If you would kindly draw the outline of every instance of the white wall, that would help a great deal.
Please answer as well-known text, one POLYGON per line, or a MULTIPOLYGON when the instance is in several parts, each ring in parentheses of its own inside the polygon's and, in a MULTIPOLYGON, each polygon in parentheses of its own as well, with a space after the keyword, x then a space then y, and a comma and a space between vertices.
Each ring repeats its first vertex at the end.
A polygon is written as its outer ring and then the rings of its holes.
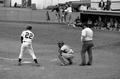
MULTIPOLYGON (((64 3, 70 1, 81 1, 79 0, 32 0, 32 3, 35 3, 37 8, 40 9, 45 8, 50 5, 55 5, 59 3, 64 3)), ((17 3, 20 4, 21 4, 22 0, 11 0, 11 1, 12 7, 16 1, 17 3)), ((113 3, 112 8, 120 8, 119 4, 120 5, 119 3, 117 4, 118 3, 114 4, 113 3)), ((94 3, 90 5, 92 5, 92 7, 97 7, 98 9, 98 4, 94 3)), ((98 2, 102 0, 100 0, 91 0, 91 2, 98 2)), ((120 0, 110 0, 113 1, 120 1, 120 0)), ((103 0, 105 1, 107 0, 103 0)))
POLYGON ((14 6, 14 3, 17 2, 17 4, 22 4, 22 0, 11 0, 11 5, 14 6))
POLYGON ((32 0, 32 4, 36 4, 36 7, 40 9, 43 7, 43 0, 32 0))
POLYGON ((57 5, 59 3, 63 3, 71 1, 80 1, 78 0, 32 0, 32 3, 35 3, 38 10, 39 9, 46 8, 47 6, 52 5, 57 5))
MULTIPOLYGON (((32 0, 32 4, 34 4, 35 2, 37 9, 41 9, 45 8, 50 5, 55 5, 59 3, 63 3, 71 1, 81 1, 79 0, 32 0)), ((21 2, 23 1, 21 0, 11 0, 12 6, 13 6, 16 1, 17 3, 18 4, 23 4, 21 2)))

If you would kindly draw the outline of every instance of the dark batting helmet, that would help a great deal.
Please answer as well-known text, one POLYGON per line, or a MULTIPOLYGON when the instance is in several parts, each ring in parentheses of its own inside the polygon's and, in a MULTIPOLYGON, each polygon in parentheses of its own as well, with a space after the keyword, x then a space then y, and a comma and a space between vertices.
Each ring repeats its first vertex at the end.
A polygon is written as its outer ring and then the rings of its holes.
POLYGON ((62 41, 60 41, 56 44, 60 44, 64 45, 64 42, 62 41))
POLYGON ((31 25, 27 25, 26 28, 27 30, 31 30, 32 28, 32 26, 31 25))

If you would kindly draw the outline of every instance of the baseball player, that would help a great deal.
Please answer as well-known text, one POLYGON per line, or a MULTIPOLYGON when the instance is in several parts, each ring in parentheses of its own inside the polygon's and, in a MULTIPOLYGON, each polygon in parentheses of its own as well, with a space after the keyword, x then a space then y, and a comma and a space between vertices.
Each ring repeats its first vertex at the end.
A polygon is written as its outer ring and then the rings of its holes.
POLYGON ((21 47, 18 61, 18 65, 21 65, 21 61, 23 56, 23 52, 24 54, 25 50, 28 50, 29 53, 32 57, 37 66, 39 66, 37 59, 34 53, 34 51, 32 45, 32 41, 34 37, 34 33, 30 30, 32 30, 32 26, 31 25, 27 25, 26 30, 23 31, 21 35, 21 47))
POLYGON ((58 57, 61 62, 61 65, 70 65, 74 62, 72 62, 73 56, 74 51, 67 45, 65 45, 63 41, 59 42, 58 43, 58 47, 59 47, 58 51, 59 53, 58 57))
POLYGON ((66 10, 64 11, 67 12, 68 22, 68 27, 71 23, 72 17, 72 5, 69 4, 66 10))

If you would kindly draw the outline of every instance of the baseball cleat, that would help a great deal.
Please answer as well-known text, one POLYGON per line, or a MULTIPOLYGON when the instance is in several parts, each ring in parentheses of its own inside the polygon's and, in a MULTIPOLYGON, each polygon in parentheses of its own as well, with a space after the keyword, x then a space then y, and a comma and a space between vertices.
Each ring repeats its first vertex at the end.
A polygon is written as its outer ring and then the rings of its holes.
POLYGON ((87 64, 81 64, 78 66, 85 66, 87 64))
POLYGON ((89 66, 93 64, 89 63, 85 64, 88 65, 89 65, 89 66))

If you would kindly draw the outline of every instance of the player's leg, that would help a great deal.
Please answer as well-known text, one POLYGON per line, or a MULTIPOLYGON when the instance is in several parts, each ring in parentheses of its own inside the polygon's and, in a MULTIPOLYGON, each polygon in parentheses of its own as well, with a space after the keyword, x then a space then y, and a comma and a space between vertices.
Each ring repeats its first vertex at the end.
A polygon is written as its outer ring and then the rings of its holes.
POLYGON ((69 65, 73 64, 73 62, 71 58, 67 58, 68 62, 69 60, 69 65))
POLYGON ((38 64, 38 61, 35 55, 32 45, 30 44, 28 48, 28 50, 33 59, 36 64, 38 64))
POLYGON ((69 65, 73 63, 72 61, 73 57, 73 54, 65 53, 62 54, 62 56, 69 62, 66 64, 70 64, 69 65))
POLYGON ((80 65, 82 66, 86 65, 86 58, 85 54, 87 50, 87 48, 85 44, 82 46, 81 57, 82 61, 80 65))
POLYGON ((70 26, 71 22, 72 15, 70 11, 68 17, 68 22, 70 23, 68 23, 70 26))
POLYGON ((58 14, 58 22, 61 23, 61 16, 59 11, 58 14))
POLYGON ((59 23, 59 15, 57 11, 56 13, 56 18, 59 23))
POLYGON ((92 47, 90 46, 87 51, 88 55, 88 61, 87 65, 92 65, 92 58, 93 60, 92 53, 92 47))
POLYGON ((67 65, 68 64, 65 60, 65 59, 62 55, 58 55, 58 59, 60 60, 62 66, 63 65, 67 65))
POLYGON ((64 14, 64 20, 66 24, 67 22, 67 17, 68 13, 66 11, 64 14))
POLYGON ((20 49, 20 53, 18 59, 18 65, 21 65, 22 58, 23 56, 23 52, 24 52, 26 48, 24 44, 22 44, 20 49))
POLYGON ((73 64, 73 60, 74 56, 73 54, 69 54, 69 58, 66 59, 68 60, 70 65, 73 64))

